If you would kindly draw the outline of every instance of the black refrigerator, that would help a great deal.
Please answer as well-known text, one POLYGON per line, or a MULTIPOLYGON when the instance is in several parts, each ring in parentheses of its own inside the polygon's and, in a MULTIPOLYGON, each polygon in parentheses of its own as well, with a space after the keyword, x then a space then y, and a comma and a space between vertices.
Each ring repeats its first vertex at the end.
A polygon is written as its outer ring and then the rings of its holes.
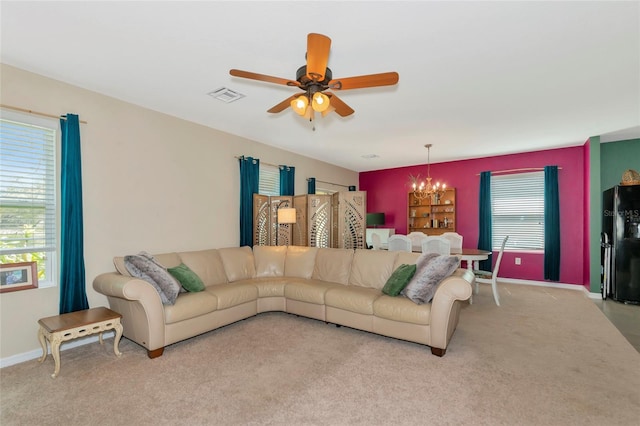
POLYGON ((640 304, 640 185, 621 186, 620 184, 603 192, 603 212, 602 231, 607 237, 611 247, 608 283, 605 295, 617 301, 635 304, 640 304))

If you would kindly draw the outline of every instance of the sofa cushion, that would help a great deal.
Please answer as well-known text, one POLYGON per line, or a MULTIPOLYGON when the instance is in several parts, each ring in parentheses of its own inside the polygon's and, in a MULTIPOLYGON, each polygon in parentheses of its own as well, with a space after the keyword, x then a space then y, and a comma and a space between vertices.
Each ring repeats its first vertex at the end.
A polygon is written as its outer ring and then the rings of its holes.
POLYGON ((183 293, 179 295, 174 305, 168 305, 164 307, 164 316, 165 324, 169 324, 174 323, 192 318, 212 312, 217 309, 217 298, 214 294, 202 291, 197 293, 183 293))
POLYGON ((285 262, 285 276, 310 279, 313 274, 316 257, 318 252, 318 248, 314 247, 292 246, 288 246, 285 262))
POLYGON ((253 251, 255 266, 255 277, 266 277, 283 276, 285 268, 285 260, 287 252, 287 246, 254 246, 253 251))
POLYGON ((381 318, 400 322, 424 325, 430 325, 431 309, 431 304, 425 304, 419 305, 404 297, 392 297, 387 295, 383 295, 375 300, 373 306, 373 311, 375 316, 381 318))
POLYGON ((206 287, 219 284, 228 283, 227 278, 222 260, 217 249, 208 249, 195 251, 179 252, 180 261, 190 268, 193 272, 199 276, 206 287))
POLYGON ((228 281, 231 282, 243 280, 255 277, 255 272, 254 257, 251 248, 247 246, 242 247, 224 248, 218 250, 221 257, 224 268, 228 281))
POLYGON ((417 260, 422 256, 422 253, 414 252, 397 252, 396 260, 394 266, 394 270, 398 268, 401 264, 416 264, 417 260))
POLYGON ((411 279, 415 274, 417 268, 415 264, 401 264, 392 274, 387 281, 385 285, 382 290, 383 293, 393 297, 398 296, 403 289, 407 286, 411 279))
POLYGON ((332 283, 324 281, 313 280, 297 280, 293 279, 285 286, 285 298, 308 303, 321 305, 325 305, 325 294, 329 289, 343 286, 342 284, 332 283))
POLYGON ((168 272, 166 268, 162 265, 151 255, 145 252, 142 252, 137 255, 128 255, 124 257, 124 262, 126 268, 132 276, 149 282, 156 290, 160 296, 162 303, 171 305, 175 303, 177 297, 181 289, 180 283, 168 272))
POLYGON ((351 249, 323 248, 319 248, 317 254, 312 278, 316 280, 324 281, 342 284, 348 284, 353 256, 355 251, 351 249))
POLYGON ((258 298, 267 297, 284 297, 285 293, 284 293, 286 285, 289 281, 289 279, 285 277, 265 277, 261 278, 257 278, 237 282, 233 284, 243 284, 247 283, 256 287, 258 291, 258 298))
POLYGON ((353 258, 349 280, 349 284, 364 287, 375 288, 381 290, 394 270, 394 266, 398 251, 376 250, 356 249, 353 258))
MULTIPOLYGON (((161 265, 165 268, 178 266, 181 262, 180 258, 177 253, 173 252, 167 253, 153 255, 153 258, 161 265)), ((124 256, 118 256, 113 258, 113 262, 116 269, 121 275, 128 276, 132 276, 127 269, 125 265, 124 256)))
POLYGON ((228 284, 223 284, 207 287, 205 292, 216 296, 218 301, 217 308, 219 310, 230 308, 247 302, 256 301, 258 296, 258 289, 254 285, 247 283, 230 283, 228 284))
POLYGON ((167 268, 167 271, 175 278, 176 278, 183 288, 189 292, 198 292, 204 290, 205 286, 201 279, 187 266, 183 262, 180 265, 173 268, 167 268))
POLYGON ((401 293, 417 304, 429 303, 435 294, 438 284, 445 278, 452 274, 459 266, 460 260, 457 256, 441 255, 433 253, 426 253, 418 260, 416 273, 409 283, 401 293))
POLYGON ((373 302, 382 295, 381 291, 377 289, 350 285, 331 288, 326 292, 325 299, 325 304, 332 307, 360 314, 373 315, 373 302))

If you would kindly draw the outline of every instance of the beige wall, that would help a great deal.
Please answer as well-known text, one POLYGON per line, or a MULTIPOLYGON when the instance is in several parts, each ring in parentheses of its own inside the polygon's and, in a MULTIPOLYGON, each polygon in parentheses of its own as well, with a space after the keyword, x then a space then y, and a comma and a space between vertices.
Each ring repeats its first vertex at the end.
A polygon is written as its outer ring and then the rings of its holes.
MULTIPOLYGON (((108 306, 106 298, 92 290, 91 282, 100 273, 113 270, 112 257, 144 250, 153 253, 233 246, 239 245, 239 165, 234 156, 245 155, 256 157, 267 163, 296 166, 296 194, 306 193, 306 178, 313 176, 320 180, 357 185, 358 173, 169 116, 1 64, 1 103, 51 114, 76 113, 89 124, 81 124, 83 184, 85 260, 87 291, 90 307, 108 306)), ((58 287, 0 294, 0 358, 13 357, 40 348, 36 336, 38 318, 58 314, 58 287)))

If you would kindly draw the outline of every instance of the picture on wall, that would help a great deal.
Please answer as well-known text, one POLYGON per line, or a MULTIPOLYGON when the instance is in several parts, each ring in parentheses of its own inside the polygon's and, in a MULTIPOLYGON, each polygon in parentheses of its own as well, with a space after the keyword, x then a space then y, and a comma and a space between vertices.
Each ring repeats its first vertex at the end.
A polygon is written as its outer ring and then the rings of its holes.
POLYGON ((37 262, 22 262, 20 263, 12 263, 0 264, 0 293, 15 291, 38 287, 37 274, 37 262))

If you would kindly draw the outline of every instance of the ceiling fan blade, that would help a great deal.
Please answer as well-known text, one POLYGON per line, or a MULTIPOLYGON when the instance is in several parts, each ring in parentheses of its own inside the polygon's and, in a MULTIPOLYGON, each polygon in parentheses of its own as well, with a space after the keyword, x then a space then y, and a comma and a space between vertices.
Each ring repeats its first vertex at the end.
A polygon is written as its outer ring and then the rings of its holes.
POLYGON ((328 37, 321 34, 309 33, 307 40, 307 51, 306 55, 307 63, 307 75, 311 80, 320 81, 324 81, 327 66, 331 43, 331 39, 328 37))
POLYGON ((334 108, 336 113, 343 117, 353 114, 355 111, 340 99, 334 94, 329 92, 324 92, 330 99, 330 105, 334 108))
POLYGON ((245 78, 255 80, 290 86, 300 87, 300 83, 296 81, 277 77, 240 70, 234 69, 230 69, 230 75, 237 77, 245 78))
POLYGON ((329 87, 334 90, 342 90, 364 88, 381 86, 394 85, 399 81, 399 76, 397 72, 388 72, 386 73, 374 74, 343 78, 339 79, 334 79, 329 82, 329 87))
POLYGON ((281 112, 287 108, 288 107, 290 107, 291 101, 299 97, 300 95, 301 94, 296 94, 294 95, 293 95, 281 102, 269 109, 267 112, 272 113, 277 113, 281 112))

